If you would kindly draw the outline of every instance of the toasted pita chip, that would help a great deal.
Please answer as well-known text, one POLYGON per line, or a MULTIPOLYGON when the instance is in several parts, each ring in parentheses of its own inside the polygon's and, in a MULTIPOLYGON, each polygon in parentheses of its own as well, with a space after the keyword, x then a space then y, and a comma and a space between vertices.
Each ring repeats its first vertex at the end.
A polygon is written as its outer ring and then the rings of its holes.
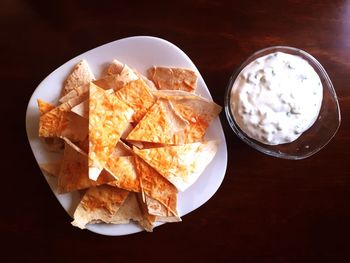
POLYGON ((47 173, 52 176, 59 176, 59 174, 61 166, 62 160, 60 159, 54 162, 48 163, 42 163, 39 165, 41 169, 47 173))
POLYGON ((121 101, 114 95, 94 85, 90 85, 89 110, 89 179, 96 180, 107 162, 109 157, 117 143, 130 121, 132 115, 134 111, 131 108, 121 101))
POLYGON ((130 68, 126 65, 124 65, 123 70, 118 74, 108 75, 102 78, 95 81, 94 82, 96 85, 104 89, 112 89, 116 91, 124 86, 129 82, 137 80, 139 78, 131 68, 130 68))
POLYGON ((140 226, 148 232, 153 232, 154 224, 156 220, 156 216, 154 215, 149 214, 148 211, 146 203, 144 203, 142 199, 143 199, 141 194, 136 195, 138 203, 142 215, 142 219, 137 222, 140 226))
POLYGON ((46 113, 40 117, 39 126, 39 136, 42 137, 61 137, 59 138, 65 137, 70 139, 74 141, 81 141, 85 139, 87 135, 88 121, 75 113, 71 112, 62 111, 60 107, 57 107, 52 110, 46 113))
POLYGON ((221 110, 221 107, 213 102, 196 95, 181 91, 161 91, 153 93, 159 98, 157 103, 150 109, 144 117, 128 135, 127 140, 171 144, 182 144, 195 142, 201 140, 205 134, 208 127, 215 117, 217 117, 221 110))
POLYGON ((176 216, 163 205, 163 204, 156 200, 150 197, 146 196, 146 203, 149 215, 155 215, 156 217, 156 221, 165 222, 180 222, 182 221, 180 217, 176 216))
POLYGON ((71 90, 65 95, 59 99, 60 104, 61 103, 64 103, 69 101, 73 99, 80 98, 87 98, 88 93, 91 82, 88 83, 81 86, 76 87, 71 90))
POLYGON ((58 179, 58 193, 64 193, 84 189, 94 186, 105 184, 116 179, 109 174, 105 173, 101 174, 96 181, 89 179, 88 174, 88 161, 87 154, 85 153, 75 145, 67 140, 65 142, 65 148, 58 179))
POLYGON ((123 71, 125 64, 124 64, 116 59, 115 58, 109 66, 107 70, 107 74, 110 75, 120 74, 123 71))
POLYGON ((128 191, 139 192, 141 191, 139 178, 137 173, 135 169, 134 156, 115 156, 112 154, 109 159, 107 163, 105 169, 116 179, 109 184, 112 185, 128 190, 128 191))
POLYGON ((40 99, 37 100, 37 101, 40 114, 41 115, 43 115, 48 112, 55 108, 55 106, 44 101, 40 99))
POLYGON ((76 210, 73 216, 74 220, 71 224, 84 230, 86 224, 93 222, 101 222, 110 223, 113 217, 117 212, 120 208, 126 199, 129 193, 128 191, 111 186, 107 185, 98 186, 89 188, 83 197, 76 210))
POLYGON ((190 92, 194 92, 196 88, 197 76, 196 72, 188 69, 180 68, 158 67, 153 67, 148 70, 148 76, 155 84, 158 89, 165 90, 182 90, 190 92))
POLYGON ((130 82, 116 92, 116 96, 134 110, 134 114, 132 118, 132 121, 136 122, 140 121, 150 107, 155 103, 155 99, 148 88, 148 87, 142 79, 138 79, 138 80, 130 82))
MULTIPOLYGON (((140 179, 141 189, 143 196, 147 196, 158 201, 170 212, 172 216, 178 216, 177 209, 177 189, 165 178, 161 175, 153 168, 142 159, 136 156, 135 158, 136 169, 140 179)), ((163 216, 169 216, 167 215, 163 214, 163 216)))
POLYGON ((64 151, 64 142, 61 138, 55 137, 46 137, 45 139, 44 137, 45 145, 45 149, 51 152, 62 152, 63 149, 64 151))
POLYGON ((90 101, 86 100, 77 105, 72 108, 71 111, 82 117, 87 119, 88 118, 89 110, 89 102, 90 101))
POLYGON ((89 67, 88 63, 84 60, 83 60, 76 64, 75 66, 70 74, 67 78, 64 83, 64 86, 62 92, 62 96, 66 95, 68 93, 72 90, 78 87, 88 83, 95 79, 95 78, 89 67))
POLYGON ((133 148, 134 152, 167 179, 181 191, 185 190, 195 182, 213 158, 217 150, 219 144, 215 141, 210 141, 206 142, 198 142, 189 144, 154 148, 140 150, 135 147, 133 148))
POLYGON ((144 117, 129 134, 126 139, 132 141, 150 142, 154 143, 175 144, 181 144, 186 142, 186 138, 184 132, 188 124, 172 110, 170 105, 167 100, 158 100, 151 108, 144 117))
POLYGON ((117 224, 125 224, 130 223, 130 220, 135 221, 139 221, 143 220, 143 217, 137 200, 136 193, 130 192, 127 198, 114 216, 111 218, 110 223, 117 224))

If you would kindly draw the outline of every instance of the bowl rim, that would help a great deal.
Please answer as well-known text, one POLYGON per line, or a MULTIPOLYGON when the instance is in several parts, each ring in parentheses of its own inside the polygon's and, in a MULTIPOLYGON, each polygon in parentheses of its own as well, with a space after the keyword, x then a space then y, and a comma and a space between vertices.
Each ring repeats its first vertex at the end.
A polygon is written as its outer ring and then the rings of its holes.
POLYGON ((292 160, 300 160, 312 156, 326 146, 336 134, 339 129, 341 122, 341 115, 339 103, 332 81, 324 68, 317 59, 307 52, 298 48, 289 46, 278 45, 276 46, 272 46, 261 49, 253 53, 241 63, 237 69, 233 71, 228 82, 224 99, 224 106, 226 117, 232 130, 241 140, 254 149, 260 152, 274 157, 292 160), (321 145, 308 153, 302 155, 286 153, 266 148, 267 147, 273 147, 273 145, 267 145, 262 147, 263 143, 259 142, 245 134, 236 123, 232 111, 231 113, 230 100, 232 87, 236 79, 244 68, 254 60, 265 55, 278 51, 285 52, 289 54, 298 55, 307 60, 310 65, 317 68, 320 73, 317 73, 321 79, 323 78, 327 86, 323 85, 323 89, 327 88, 334 100, 337 114, 337 126, 330 137, 321 145))

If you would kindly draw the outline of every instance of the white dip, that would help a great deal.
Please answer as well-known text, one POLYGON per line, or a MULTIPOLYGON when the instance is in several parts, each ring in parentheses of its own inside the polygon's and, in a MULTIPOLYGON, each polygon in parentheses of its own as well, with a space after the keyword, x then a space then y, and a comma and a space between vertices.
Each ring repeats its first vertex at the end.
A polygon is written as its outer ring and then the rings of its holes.
POLYGON ((286 143, 294 141, 305 131, 312 126, 318 116, 322 101, 323 95, 323 89, 319 76, 307 61, 298 56, 288 54, 280 52, 276 52, 259 58, 252 62, 243 69, 237 78, 233 85, 231 93, 230 104, 234 119, 240 128, 250 137, 265 144, 274 145, 286 143))

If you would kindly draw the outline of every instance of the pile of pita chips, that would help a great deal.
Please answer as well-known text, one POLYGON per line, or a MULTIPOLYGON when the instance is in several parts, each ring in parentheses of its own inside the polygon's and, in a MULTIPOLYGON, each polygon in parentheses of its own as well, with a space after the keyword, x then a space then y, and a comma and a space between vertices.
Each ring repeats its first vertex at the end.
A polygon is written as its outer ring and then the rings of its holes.
POLYGON ((134 222, 147 231, 152 231, 156 222, 177 222, 182 221, 176 207, 178 191, 184 191, 196 181, 214 157, 218 148, 218 142, 205 140, 206 130, 221 111, 221 107, 213 102, 195 94, 197 75, 193 70, 179 68, 153 67, 148 70, 148 78, 118 60, 113 60, 100 78, 96 79, 91 71, 87 62, 83 60, 74 67, 63 84, 61 96, 57 105, 52 105, 39 99, 38 106, 40 115, 39 134, 53 151, 61 151, 61 158, 53 163, 41 164, 41 168, 49 174, 57 177, 57 190, 58 194, 80 191, 82 197, 74 213, 73 225, 83 229, 88 224, 102 223, 117 224, 126 224, 134 222))

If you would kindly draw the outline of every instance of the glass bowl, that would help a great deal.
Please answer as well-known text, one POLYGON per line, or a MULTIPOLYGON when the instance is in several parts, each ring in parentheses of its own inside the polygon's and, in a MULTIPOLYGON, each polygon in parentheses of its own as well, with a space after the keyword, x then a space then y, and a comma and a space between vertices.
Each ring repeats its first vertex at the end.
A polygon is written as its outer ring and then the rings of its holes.
POLYGON ((234 72, 229 81, 226 92, 224 104, 225 104, 225 112, 229 123, 232 129, 239 138, 252 147, 257 150, 268 155, 281 158, 294 160, 303 159, 311 156, 323 148, 335 135, 340 125, 341 119, 339 104, 333 85, 327 73, 320 63, 312 56, 306 52, 296 48, 284 46, 272 46, 256 52, 243 62, 241 66, 234 72), (244 68, 253 61, 258 58, 278 51, 293 55, 296 55, 306 60, 312 66, 319 76, 323 86, 323 98, 322 103, 318 117, 314 124, 295 141, 288 143, 276 145, 272 145, 264 144, 249 137, 240 129, 235 120, 230 106, 231 92, 232 87, 236 79, 244 68))

